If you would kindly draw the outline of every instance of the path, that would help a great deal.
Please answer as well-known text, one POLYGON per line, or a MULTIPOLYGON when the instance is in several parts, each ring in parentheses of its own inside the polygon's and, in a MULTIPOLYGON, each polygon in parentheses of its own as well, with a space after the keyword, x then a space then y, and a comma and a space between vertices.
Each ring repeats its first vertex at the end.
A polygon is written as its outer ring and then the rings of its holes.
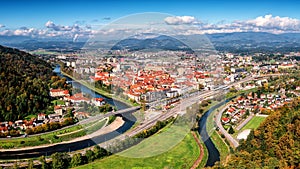
POLYGON ((89 126, 82 128, 78 130, 62 134, 56 136, 58 136, 59 137, 72 134, 77 133, 83 130, 85 130, 89 128, 98 124, 98 123, 104 121, 102 120, 106 120, 105 124, 101 127, 101 128, 105 127, 108 123, 109 119, 107 116, 106 118, 104 118, 97 122, 97 121, 89 126))
POLYGON ((246 119, 240 124, 236 127, 236 130, 239 130, 247 124, 254 116, 252 113, 249 117, 246 118, 248 119, 246 119))
POLYGON ((256 114, 256 116, 261 117, 268 117, 268 115, 262 114, 256 114))
POLYGON ((200 153, 197 159, 194 163, 192 167, 190 168, 192 169, 196 169, 198 167, 202 160, 204 155, 204 150, 202 145, 198 137, 195 133, 196 132, 192 132, 194 138, 197 143, 198 147, 199 145, 200 153))

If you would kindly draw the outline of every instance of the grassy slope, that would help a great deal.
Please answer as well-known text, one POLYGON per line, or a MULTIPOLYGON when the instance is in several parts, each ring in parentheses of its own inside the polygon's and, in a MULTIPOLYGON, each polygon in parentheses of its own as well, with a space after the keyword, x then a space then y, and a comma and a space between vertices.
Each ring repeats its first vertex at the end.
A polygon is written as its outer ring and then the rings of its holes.
POLYGON ((266 117, 256 116, 255 116, 240 130, 242 131, 246 129, 254 129, 258 128, 262 121, 264 121, 266 117))
MULTIPOLYGON (((199 155, 200 151, 191 133, 188 133, 181 142, 174 147, 168 151, 163 153, 156 156, 149 157, 143 158, 137 158, 140 156, 136 156, 136 158, 132 158, 126 157, 119 155, 113 155, 109 157, 99 160, 89 164, 78 167, 78 169, 89 169, 94 168, 101 169, 101 168, 105 169, 109 168, 111 169, 115 168, 120 169, 125 168, 123 169, 132 168, 181 168, 190 168, 199 155)), ((139 148, 146 146, 147 148, 139 150, 138 154, 147 150, 150 150, 151 146, 147 146, 146 143, 148 139, 144 140, 144 141, 128 150, 127 154, 128 153, 134 153, 134 151, 138 151, 138 147, 139 148)), ((159 147, 160 142, 157 142, 155 146, 159 147)), ((121 153, 123 156, 126 151, 121 153)), ((157 137, 156 135, 151 137, 157 137)), ((150 140, 151 142, 155 140, 150 140)))

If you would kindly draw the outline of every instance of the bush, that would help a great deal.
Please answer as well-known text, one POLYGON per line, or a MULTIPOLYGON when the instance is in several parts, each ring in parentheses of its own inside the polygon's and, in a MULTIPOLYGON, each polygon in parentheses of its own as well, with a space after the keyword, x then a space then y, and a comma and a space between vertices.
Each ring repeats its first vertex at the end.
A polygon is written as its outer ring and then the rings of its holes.
POLYGON ((33 132, 32 128, 27 128, 25 131, 26 134, 29 135, 33 134, 33 132))
POLYGON ((40 136, 37 137, 38 141, 45 141, 43 140, 45 139, 40 136))
POLYGON ((19 131, 13 129, 9 131, 9 135, 12 136, 18 136, 19 135, 19 131))
POLYGON ((14 148, 14 144, 10 143, 5 143, 0 146, 4 149, 7 149, 14 148))
POLYGON ((55 139, 56 139, 60 138, 56 135, 53 135, 54 140, 55 139))

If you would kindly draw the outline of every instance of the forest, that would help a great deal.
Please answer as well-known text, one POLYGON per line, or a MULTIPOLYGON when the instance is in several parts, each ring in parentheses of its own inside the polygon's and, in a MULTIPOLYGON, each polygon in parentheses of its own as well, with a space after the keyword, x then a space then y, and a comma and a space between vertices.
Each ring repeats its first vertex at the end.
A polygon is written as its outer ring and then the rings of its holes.
POLYGON ((52 70, 51 65, 45 61, 37 57, 25 52, 16 49, 0 46, 0 96, 1 94, 0 103, 0 121, 14 121, 20 119, 24 119, 27 115, 40 113, 48 108, 51 103, 51 99, 49 94, 49 90, 52 86, 50 85, 52 84, 56 87, 63 87, 64 83, 59 77, 56 77, 52 70), (59 83, 60 80, 63 83, 59 83))
POLYGON ((217 165, 213 168, 300 168, 300 103, 300 99, 295 99, 292 103, 288 104, 269 115, 265 121, 261 124, 259 128, 251 132, 247 139, 240 141, 240 145, 227 161, 226 164, 221 165, 217 165))

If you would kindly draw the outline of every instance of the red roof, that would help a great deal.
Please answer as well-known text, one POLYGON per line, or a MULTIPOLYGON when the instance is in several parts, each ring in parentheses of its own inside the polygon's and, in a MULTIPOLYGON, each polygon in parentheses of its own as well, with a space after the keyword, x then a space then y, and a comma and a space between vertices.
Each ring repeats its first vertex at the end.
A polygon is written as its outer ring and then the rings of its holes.
POLYGON ((235 111, 235 109, 233 108, 229 108, 228 112, 229 111, 231 113, 235 111))
POLYGON ((101 102, 105 100, 102 98, 95 98, 95 100, 101 102))
POLYGON ((0 131, 7 131, 9 129, 6 127, 0 127, 0 131))
POLYGON ((58 89, 51 89, 50 92, 54 93, 59 92, 63 92, 65 94, 69 94, 69 91, 68 90, 58 89))
POLYGON ((45 116, 45 114, 43 113, 39 113, 38 116, 45 116))
POLYGON ((222 120, 224 122, 228 122, 230 119, 226 117, 223 117, 222 120))
POLYGON ((53 108, 55 109, 60 109, 62 107, 58 105, 53 108))

